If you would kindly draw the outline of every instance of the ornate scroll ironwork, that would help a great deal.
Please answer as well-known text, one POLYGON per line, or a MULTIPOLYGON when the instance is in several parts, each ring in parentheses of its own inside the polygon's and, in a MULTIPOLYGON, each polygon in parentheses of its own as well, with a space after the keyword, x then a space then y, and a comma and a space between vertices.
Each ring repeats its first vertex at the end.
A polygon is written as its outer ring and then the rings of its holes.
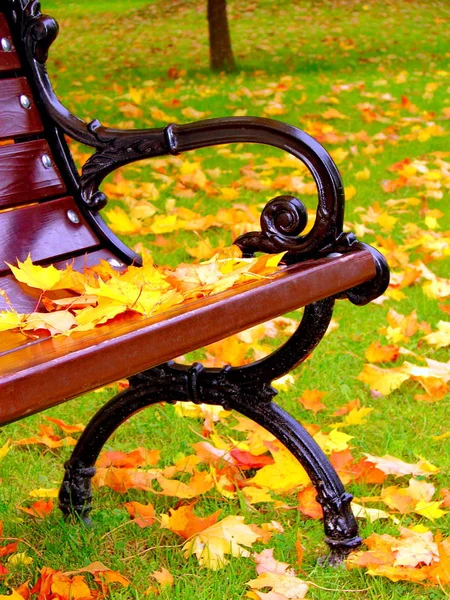
POLYGON ((92 497, 90 481, 95 472, 94 464, 105 442, 119 426, 131 416, 146 407, 158 402, 190 401, 223 406, 227 409, 234 409, 258 423, 280 440, 296 457, 304 467, 317 491, 318 502, 323 506, 325 539, 331 550, 328 562, 334 564, 340 562, 350 551, 361 543, 355 519, 350 509, 351 495, 346 493, 339 479, 324 453, 303 427, 272 401, 277 392, 271 385, 272 380, 289 371, 307 357, 324 334, 331 318, 333 300, 327 299, 308 306, 296 332, 287 343, 268 357, 251 365, 218 369, 206 368, 198 362, 190 366, 166 363, 130 378, 130 387, 116 396, 95 415, 81 436, 71 458, 65 465, 65 476, 60 492, 60 508, 66 516, 75 515, 88 523, 92 497))

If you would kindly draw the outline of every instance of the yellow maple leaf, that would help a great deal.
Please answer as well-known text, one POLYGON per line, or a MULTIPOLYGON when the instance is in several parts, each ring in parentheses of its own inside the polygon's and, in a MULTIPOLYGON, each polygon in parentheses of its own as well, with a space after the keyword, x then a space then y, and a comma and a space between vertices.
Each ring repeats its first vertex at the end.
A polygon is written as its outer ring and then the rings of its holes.
POLYGON ((274 464, 267 465, 260 469, 253 478, 246 480, 249 484, 262 487, 277 492, 286 492, 300 487, 304 487, 310 483, 309 477, 304 469, 296 458, 279 442, 275 442, 270 444, 271 453, 274 459, 274 464))
POLYGON ((215 570, 219 569, 228 563, 227 555, 238 557, 242 556, 246 557, 250 556, 249 548, 258 540, 260 536, 259 532, 255 532, 255 528, 244 523, 244 517, 231 515, 226 517, 222 520, 202 531, 186 542, 183 547, 184 556, 187 558, 193 554, 196 555, 200 565, 215 570))
POLYGON ((380 393, 385 396, 390 394, 393 391, 399 388, 403 383, 409 379, 410 375, 399 370, 399 368, 383 369, 371 364, 365 364, 361 373, 356 377, 361 381, 368 384, 370 388, 380 393))
POLYGON ((0 311, 0 332, 18 328, 22 325, 26 317, 25 315, 22 315, 14 311, 0 311))
POLYGON ((439 321, 437 325, 437 331, 429 334, 424 337, 425 340, 429 345, 436 346, 436 348, 440 348, 445 347, 450 345, 450 322, 446 321, 439 321))

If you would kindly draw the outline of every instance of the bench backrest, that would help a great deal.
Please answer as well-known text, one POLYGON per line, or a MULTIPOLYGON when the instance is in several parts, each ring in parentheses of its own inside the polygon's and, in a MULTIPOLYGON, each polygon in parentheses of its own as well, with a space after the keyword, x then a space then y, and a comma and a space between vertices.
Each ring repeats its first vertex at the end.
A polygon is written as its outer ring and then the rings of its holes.
MULTIPOLYGON (((45 115, 42 115, 24 64, 20 54, 20 41, 15 39, 5 12, 0 14, 0 287, 6 289, 9 299, 17 310, 30 312, 34 307, 33 295, 23 293, 22 288, 8 275, 10 271, 7 263, 15 264, 17 259, 24 260, 30 253, 34 262, 44 263, 67 262, 75 258, 77 266, 96 263, 101 257, 113 260, 115 256, 105 249, 99 235, 94 231, 90 217, 76 201, 76 191, 64 172, 65 168, 54 149, 51 136, 45 126, 45 115)), ((0 310, 6 307, 5 299, 0 297, 0 310)))

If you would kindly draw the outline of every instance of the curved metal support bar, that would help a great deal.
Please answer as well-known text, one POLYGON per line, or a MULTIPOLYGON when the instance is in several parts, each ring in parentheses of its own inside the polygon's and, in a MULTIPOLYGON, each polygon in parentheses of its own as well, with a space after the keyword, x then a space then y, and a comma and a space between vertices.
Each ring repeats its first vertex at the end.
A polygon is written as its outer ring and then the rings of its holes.
POLYGON ((240 367, 229 367, 228 376, 230 382, 249 385, 251 382, 264 381, 270 382, 286 374, 301 364, 317 346, 327 331, 333 313, 334 299, 328 298, 305 307, 301 322, 293 335, 279 348, 263 359, 240 367))
MULTIPOLYGON (((229 369, 216 372, 216 385, 209 388, 208 403, 217 404, 234 409, 258 423, 270 432, 292 452, 306 470, 318 494, 318 500, 323 508, 326 540, 332 551, 327 561, 331 564, 337 564, 354 548, 361 544, 355 519, 350 508, 351 495, 346 493, 339 478, 321 449, 301 425, 269 399, 273 394, 266 385, 236 385, 225 382, 229 369)), ((59 506, 66 516, 75 514, 88 524, 92 498, 91 479, 95 472, 94 465, 103 446, 115 430, 125 421, 144 408, 161 401, 171 402, 192 400, 205 401, 198 393, 200 387, 195 383, 205 370, 199 364, 188 367, 168 363, 130 378, 130 388, 120 393, 97 412, 82 434, 69 461, 65 465, 65 474, 59 496, 59 506)))

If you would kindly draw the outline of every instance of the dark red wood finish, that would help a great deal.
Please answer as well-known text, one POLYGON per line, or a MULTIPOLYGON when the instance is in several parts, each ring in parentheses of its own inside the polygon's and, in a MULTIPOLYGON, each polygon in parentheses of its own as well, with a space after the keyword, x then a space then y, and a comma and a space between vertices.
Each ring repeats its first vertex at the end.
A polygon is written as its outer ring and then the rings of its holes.
POLYGON ((66 187, 58 170, 51 156, 50 148, 45 140, 36 140, 32 141, 0 147, 0 207, 6 207, 25 204, 41 199, 54 197, 62 194, 66 191, 66 187), (43 157, 48 157, 51 162, 51 167, 46 167, 43 162, 43 157))
POLYGON ((270 280, 248 284, 213 296, 190 302, 178 308, 149 319, 136 318, 103 326, 87 332, 30 342, 14 350, 0 347, 0 365, 2 401, 0 405, 0 425, 60 403, 118 379, 142 371, 186 352, 205 345, 289 311, 348 289, 374 277, 375 267, 371 254, 365 250, 337 257, 304 262, 285 269, 270 280))
POLYGON ((15 48, 13 44, 10 32, 4 15, 0 13, 0 40, 7 39, 11 45, 11 50, 7 52, 3 50, 0 43, 0 72, 8 71, 13 70, 20 68, 20 62, 15 48))
POLYGON ((32 96, 30 88, 26 78, 22 78, 0 80, 0 138, 10 138, 33 134, 42 132, 43 128, 39 114, 32 96), (24 94, 31 102, 31 109, 23 108, 20 102, 20 97, 24 94))
POLYGON ((39 204, 0 213, 0 273, 6 273, 9 269, 5 262, 15 264, 17 259, 24 260, 30 252, 33 262, 42 261, 82 252, 99 247, 99 241, 86 223, 73 199, 68 197, 39 204), (79 223, 72 223, 68 217, 68 211, 73 211, 79 219, 79 223))

